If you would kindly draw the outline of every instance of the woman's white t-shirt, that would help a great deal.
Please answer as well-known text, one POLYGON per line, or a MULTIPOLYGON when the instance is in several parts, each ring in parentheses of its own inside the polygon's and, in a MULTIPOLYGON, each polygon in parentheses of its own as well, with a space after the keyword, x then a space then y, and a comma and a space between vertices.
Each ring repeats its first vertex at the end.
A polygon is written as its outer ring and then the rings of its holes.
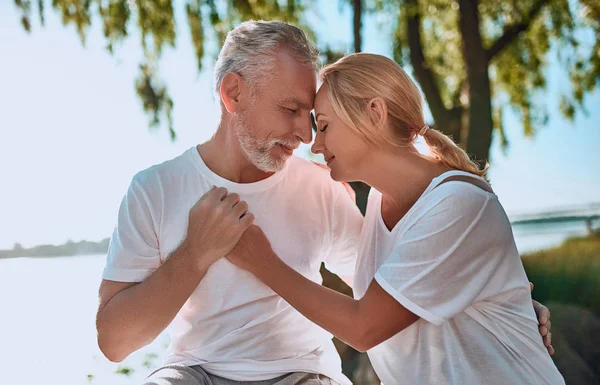
POLYGON ((384 385, 404 384, 565 384, 544 346, 532 304, 528 280, 515 245, 510 223, 495 194, 474 185, 485 181, 468 173, 452 171, 435 178, 416 203, 390 232, 384 223, 381 214, 382 194, 373 189, 369 197, 366 217, 363 226, 354 286, 355 298, 362 298, 374 277, 380 286, 406 308, 420 317, 418 321, 388 340, 371 349, 367 354, 384 385), (476 184, 448 179, 455 176, 472 178, 476 184))

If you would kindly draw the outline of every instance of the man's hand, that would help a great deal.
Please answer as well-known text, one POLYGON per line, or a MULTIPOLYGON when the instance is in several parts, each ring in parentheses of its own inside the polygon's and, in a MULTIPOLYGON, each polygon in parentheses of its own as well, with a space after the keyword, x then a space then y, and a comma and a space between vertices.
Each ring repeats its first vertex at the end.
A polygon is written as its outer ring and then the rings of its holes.
POLYGON ((218 259, 227 255, 238 242, 244 232, 254 221, 254 215, 248 212, 248 203, 241 201, 238 194, 229 194, 225 188, 217 188, 213 187, 191 208, 189 215, 189 222, 187 236, 182 246, 188 254, 197 259, 200 267, 206 268, 218 259))
POLYGON ((107 358, 115 362, 120 362, 131 353, 152 342, 172 321, 198 285, 214 261, 228 254, 238 241, 243 233, 254 221, 254 216, 247 212, 249 206, 236 194, 228 194, 224 188, 212 188, 190 210, 187 236, 183 244, 172 253, 166 261, 140 283, 103 280, 99 292, 99 305, 96 320, 99 347, 107 358))
POLYGON ((261 228, 255 225, 251 225, 244 233, 237 244, 227 256, 227 259, 239 267, 256 275, 262 270, 269 265, 269 261, 275 256, 269 241, 261 228))
MULTIPOLYGON (((549 309, 537 301, 533 300, 533 306, 536 314, 538 318, 539 326, 539 332, 543 338, 543 342, 547 349, 549 354, 552 355, 556 352, 551 344, 551 325, 550 316, 551 314, 549 309)), ((530 290, 533 291, 534 285, 530 281, 530 290)))

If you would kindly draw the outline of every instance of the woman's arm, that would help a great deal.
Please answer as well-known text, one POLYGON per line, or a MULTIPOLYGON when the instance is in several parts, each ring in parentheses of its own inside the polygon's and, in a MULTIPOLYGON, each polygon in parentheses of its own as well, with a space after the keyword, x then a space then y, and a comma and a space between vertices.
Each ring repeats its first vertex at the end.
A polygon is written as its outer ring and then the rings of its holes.
POLYGON ((283 262, 272 250, 269 242, 260 228, 252 225, 246 232, 236 247, 227 257, 230 261, 251 272, 306 317, 357 350, 365 351, 388 339, 412 324, 420 318, 400 304, 373 280, 363 298, 356 300, 320 285, 306 278, 283 262))
MULTIPOLYGON (((306 278, 283 262, 273 251, 270 243, 260 228, 253 224, 244 234, 227 258, 240 267, 251 272, 306 317, 357 350, 365 351, 390 338, 416 321, 419 317, 405 308, 373 280, 363 298, 356 300, 320 285, 306 278)), ((551 344, 550 321, 550 313, 546 307, 534 301, 534 307, 540 323, 540 333, 550 354, 555 353, 551 344)))

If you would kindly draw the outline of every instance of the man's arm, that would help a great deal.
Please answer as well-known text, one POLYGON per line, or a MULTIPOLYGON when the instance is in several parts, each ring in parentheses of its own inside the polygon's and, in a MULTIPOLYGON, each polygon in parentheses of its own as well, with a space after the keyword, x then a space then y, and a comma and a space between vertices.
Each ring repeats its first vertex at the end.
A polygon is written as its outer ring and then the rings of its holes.
MULTIPOLYGON (((209 264, 200 265, 195 257, 184 248, 180 247, 165 264, 160 267, 144 281, 140 283, 121 282, 102 280, 99 291, 99 305, 96 322, 99 347, 107 358, 114 362, 120 362, 131 353, 152 342, 170 323, 199 283, 208 269, 209 264)), ((213 256, 207 255, 208 260, 214 260, 213 256)))
POLYGON ((183 243, 172 255, 169 259, 141 283, 103 280, 99 292, 99 304, 96 321, 99 347, 108 359, 115 362, 122 361, 131 353, 153 341, 170 323, 199 283, 212 263, 229 252, 235 245, 243 233, 253 222, 254 218, 252 214, 247 212, 248 206, 235 194, 227 195, 225 188, 213 189, 203 196, 191 210, 189 218, 188 235, 183 243))

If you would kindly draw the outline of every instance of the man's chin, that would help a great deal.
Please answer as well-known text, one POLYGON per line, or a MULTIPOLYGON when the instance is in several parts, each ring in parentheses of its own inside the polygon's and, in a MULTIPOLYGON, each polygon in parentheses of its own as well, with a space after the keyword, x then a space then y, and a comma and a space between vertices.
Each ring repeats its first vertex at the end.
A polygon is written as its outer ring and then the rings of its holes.
POLYGON ((255 166, 262 171, 267 172, 277 172, 282 171, 284 167, 286 162, 290 156, 285 156, 271 157, 267 160, 261 160, 257 162, 254 162, 255 166))

